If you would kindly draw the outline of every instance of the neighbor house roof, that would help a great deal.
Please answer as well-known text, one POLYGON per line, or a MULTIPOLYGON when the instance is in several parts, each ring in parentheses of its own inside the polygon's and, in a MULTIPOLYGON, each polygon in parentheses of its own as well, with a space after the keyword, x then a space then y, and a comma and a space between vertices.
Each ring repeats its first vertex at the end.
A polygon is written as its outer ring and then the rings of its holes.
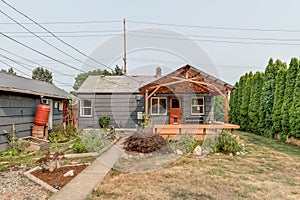
POLYGON ((53 84, 52 84, 45 82, 31 79, 13 75, 2 73, 0 73, 0 91, 4 91, 15 92, 19 93, 30 94, 47 97, 58 98, 68 99, 72 99, 72 95, 65 91, 57 87, 53 84))
POLYGON ((161 77, 153 76, 103 76, 98 76, 90 75, 84 82, 78 90, 77 93, 131 93, 139 93, 139 88, 146 84, 147 84, 156 80, 160 78, 161 77))

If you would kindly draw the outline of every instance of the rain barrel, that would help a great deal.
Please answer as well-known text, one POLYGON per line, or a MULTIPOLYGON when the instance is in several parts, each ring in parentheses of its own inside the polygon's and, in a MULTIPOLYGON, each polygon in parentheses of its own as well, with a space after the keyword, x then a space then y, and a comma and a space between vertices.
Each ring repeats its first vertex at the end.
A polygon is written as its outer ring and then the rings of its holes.
POLYGON ((37 125, 41 126, 45 126, 47 124, 50 111, 50 106, 45 104, 39 104, 36 110, 35 118, 34 119, 34 123, 37 125))

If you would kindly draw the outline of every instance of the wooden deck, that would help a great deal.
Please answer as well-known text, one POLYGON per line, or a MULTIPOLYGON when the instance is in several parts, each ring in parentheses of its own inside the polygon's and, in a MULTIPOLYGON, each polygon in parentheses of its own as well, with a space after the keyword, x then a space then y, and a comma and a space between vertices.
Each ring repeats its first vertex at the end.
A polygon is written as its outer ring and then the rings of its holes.
POLYGON ((226 123, 217 123, 219 122, 212 124, 199 124, 195 125, 187 124, 172 125, 168 124, 164 125, 154 125, 153 130, 153 132, 162 136, 163 138, 176 139, 176 137, 181 135, 184 134, 194 135, 195 139, 200 140, 204 140, 206 136, 207 135, 212 133, 216 129, 226 129, 232 132, 235 130, 233 129, 238 129, 241 127, 240 126, 232 124, 226 123))

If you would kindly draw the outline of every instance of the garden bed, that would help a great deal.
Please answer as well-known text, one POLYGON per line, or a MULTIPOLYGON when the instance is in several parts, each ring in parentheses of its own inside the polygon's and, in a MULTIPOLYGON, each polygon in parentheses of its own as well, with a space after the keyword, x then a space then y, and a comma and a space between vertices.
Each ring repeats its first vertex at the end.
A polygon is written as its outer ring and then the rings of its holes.
POLYGON ((46 140, 37 138, 31 136, 27 136, 29 137, 20 138, 20 140, 27 141, 29 142, 30 146, 26 147, 25 150, 27 151, 31 151, 46 150, 50 148, 50 142, 46 140))
POLYGON ((89 165, 87 164, 80 164, 82 165, 77 165, 71 166, 71 165, 58 168, 51 172, 47 170, 45 171, 40 167, 36 167, 24 173, 28 178, 44 187, 45 188, 53 192, 56 192, 63 187, 68 183, 80 173, 89 165), (75 175, 71 176, 64 177, 64 174, 71 170, 73 170, 74 174, 75 175))

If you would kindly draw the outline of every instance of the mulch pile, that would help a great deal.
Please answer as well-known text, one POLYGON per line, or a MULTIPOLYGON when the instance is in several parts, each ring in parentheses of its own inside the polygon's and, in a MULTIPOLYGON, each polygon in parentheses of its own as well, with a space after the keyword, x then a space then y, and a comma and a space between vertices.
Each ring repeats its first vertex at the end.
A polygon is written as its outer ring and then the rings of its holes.
POLYGON ((144 132, 140 133, 135 133, 131 136, 126 139, 124 143, 123 143, 125 147, 124 147, 126 151, 130 151, 144 153, 149 153, 157 151, 161 149, 166 146, 167 146, 167 142, 160 136, 156 134, 144 132))

